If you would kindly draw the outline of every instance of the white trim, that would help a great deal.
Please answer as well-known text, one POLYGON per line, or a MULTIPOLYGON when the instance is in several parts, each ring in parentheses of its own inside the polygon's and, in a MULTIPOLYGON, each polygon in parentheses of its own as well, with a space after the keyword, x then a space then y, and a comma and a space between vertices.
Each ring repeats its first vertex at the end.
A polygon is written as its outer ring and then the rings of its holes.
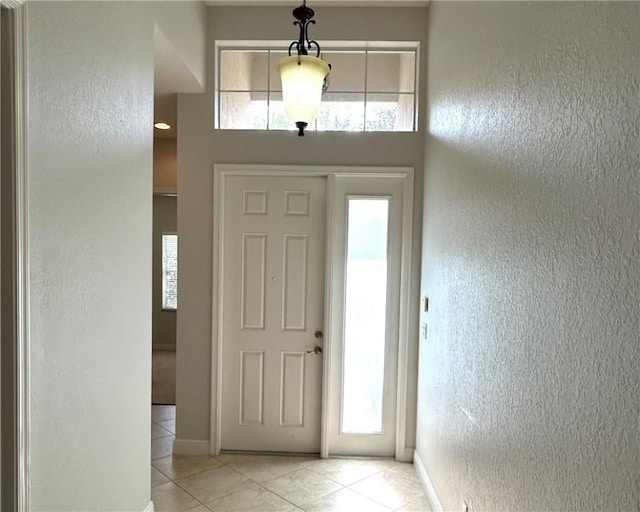
MULTIPOLYGON (((396 459, 403 461, 411 460, 411 451, 407 454, 406 440, 407 378, 408 374, 407 359, 411 297, 410 293, 411 249, 413 226, 413 197, 414 169, 410 167, 334 166, 213 164, 213 191, 212 302, 211 387, 210 428, 209 454, 218 455, 221 449, 222 405, 222 326, 218 319, 223 319, 223 312, 224 264, 221 229, 224 224, 224 175, 297 176, 327 176, 327 238, 331 233, 330 213, 332 206, 332 195, 335 185, 335 177, 404 177, 403 200, 403 237, 401 279, 400 312, 397 409, 396 424, 396 459)), ((321 435, 320 457, 327 458, 329 453, 330 397, 330 367, 329 358, 332 348, 330 332, 332 319, 330 314, 331 278, 333 270, 328 257, 325 272, 325 311, 323 357, 321 435)))
POLYGON ((143 511, 144 512, 154 512, 154 505, 153 501, 150 501, 148 505, 147 505, 143 511))
POLYGON ((16 370, 17 418, 17 510, 26 511, 30 509, 29 481, 30 449, 30 422, 29 385, 30 381, 29 362, 30 328, 29 314, 30 308, 30 284, 28 234, 28 154, 27 146, 28 99, 26 6, 19 6, 20 2, 15 2, 15 27, 14 41, 15 47, 14 80, 15 108, 14 116, 15 126, 15 191, 16 213, 16 308, 17 366, 16 370))
POLYGON ((414 451, 413 459, 416 470, 423 486, 432 512, 445 512, 439 500, 432 482, 420 457, 417 451, 414 451))
POLYGON ((407 391, 409 342, 410 324, 412 245, 413 221, 413 197, 414 173, 412 169, 407 175, 407 179, 403 180, 403 199, 401 253, 400 290, 398 349, 398 371, 396 431, 396 459, 406 461, 407 391))
MULTIPOLYGON (((331 416, 331 381, 329 377, 332 373, 332 355, 333 349, 331 328, 333 321, 332 309, 331 305, 332 301, 331 295, 334 270, 334 260, 331 256, 331 244, 325 242, 325 274, 324 303, 324 329, 325 337, 323 347, 322 405, 321 418, 321 437, 320 458, 329 458, 329 438, 330 429, 326 427, 330 424, 331 416)), ((334 239, 334 228, 333 215, 335 198, 336 176, 334 174, 327 177, 327 189, 326 193, 327 205, 325 228, 326 232, 325 237, 327 241, 334 239)))
POLYGON ((155 196, 162 196, 177 197, 177 190, 173 187, 154 187, 153 194, 155 196))
POLYGON ((203 440, 181 439, 175 438, 173 446, 173 453, 177 455, 208 455, 209 453, 210 444, 209 440, 203 440))
POLYGON ((212 326, 211 331, 212 335, 211 354, 211 387, 210 398, 211 402, 210 411, 210 454, 216 456, 220 454, 221 447, 222 403, 222 358, 220 353, 222 336, 222 327, 217 320, 222 317, 223 302, 220 297, 223 284, 223 276, 221 271, 224 267, 223 251, 220 243, 220 227, 223 223, 224 203, 224 181, 220 178, 221 171, 214 163, 213 182, 213 197, 214 204, 212 210, 213 214, 212 279, 212 326))

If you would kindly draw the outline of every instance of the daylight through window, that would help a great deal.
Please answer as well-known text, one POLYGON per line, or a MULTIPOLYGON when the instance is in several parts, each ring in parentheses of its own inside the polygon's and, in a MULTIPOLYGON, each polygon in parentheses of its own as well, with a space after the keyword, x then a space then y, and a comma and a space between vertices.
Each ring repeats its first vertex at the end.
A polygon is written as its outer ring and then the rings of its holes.
POLYGON ((177 265, 178 251, 178 238, 176 234, 162 234, 162 308, 166 310, 177 310, 177 290, 178 284, 177 277, 178 269, 177 265))
MULTIPOLYGON (((332 65, 328 90, 324 95, 319 113, 313 126, 309 126, 307 130, 329 131, 408 132, 417 130, 416 114, 417 102, 416 70, 418 66, 418 43, 410 43, 401 49, 380 47, 373 42, 367 45, 376 47, 364 49, 332 47, 330 43, 324 43, 323 61, 332 65)), ((238 48, 219 43, 217 53, 216 128, 224 129, 279 130, 295 130, 293 123, 286 118, 282 104, 281 84, 277 68, 278 61, 287 55, 286 51, 255 46, 238 48)))

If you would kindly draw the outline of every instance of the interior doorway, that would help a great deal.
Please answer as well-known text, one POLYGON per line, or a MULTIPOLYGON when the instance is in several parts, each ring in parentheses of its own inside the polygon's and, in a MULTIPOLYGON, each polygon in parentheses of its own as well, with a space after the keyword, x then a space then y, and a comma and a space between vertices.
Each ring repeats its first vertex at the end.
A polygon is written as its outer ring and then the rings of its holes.
POLYGON ((224 450, 237 450, 320 453, 323 458, 333 455, 390 456, 405 460, 408 307, 411 298, 408 291, 411 241, 413 169, 215 165, 214 182, 218 206, 214 214, 214 246, 219 248, 214 257, 214 328, 212 400, 212 455, 224 450), (372 420, 366 425, 360 424, 365 414, 372 420), (352 239, 360 239, 360 246, 352 245, 352 239))
POLYGON ((177 225, 177 196, 155 193, 153 199, 153 263, 152 268, 153 276, 152 333, 152 405, 175 405, 176 401, 175 391, 176 385, 176 337, 177 291, 178 280, 177 275, 178 244, 177 225))
POLYGON ((152 459, 168 455, 172 452, 176 429, 176 381, 178 286, 178 255, 179 243, 177 229, 177 94, 159 92, 157 82, 154 101, 153 186, 152 279, 152 375, 151 392, 152 414, 151 445, 152 459))

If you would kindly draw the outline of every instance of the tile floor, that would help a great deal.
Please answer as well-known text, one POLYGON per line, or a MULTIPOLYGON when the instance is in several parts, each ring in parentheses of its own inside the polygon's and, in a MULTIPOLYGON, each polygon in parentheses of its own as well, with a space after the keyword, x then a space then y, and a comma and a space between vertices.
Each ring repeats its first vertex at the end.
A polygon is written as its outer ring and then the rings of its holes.
POLYGON ((175 406, 153 406, 152 427, 151 495, 156 512, 289 511, 324 512, 384 512, 391 511, 414 512, 429 512, 430 508, 413 465, 387 460, 319 459, 314 457, 263 455, 224 454, 217 457, 199 456, 179 456, 171 454, 175 431, 175 406))

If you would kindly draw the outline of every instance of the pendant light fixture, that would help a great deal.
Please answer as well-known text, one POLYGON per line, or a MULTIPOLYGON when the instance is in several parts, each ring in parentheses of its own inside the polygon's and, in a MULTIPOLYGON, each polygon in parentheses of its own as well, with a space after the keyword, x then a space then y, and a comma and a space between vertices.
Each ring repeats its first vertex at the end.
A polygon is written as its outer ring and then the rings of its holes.
POLYGON ((306 6, 306 0, 303 0, 303 4, 292 11, 296 20, 293 24, 299 26, 300 30, 299 39, 291 43, 288 50, 289 56, 279 60, 278 68, 282 84, 283 105, 288 118, 296 124, 299 136, 304 136, 304 129, 314 121, 320 107, 322 95, 330 69, 329 65, 320 58, 320 47, 318 43, 308 38, 308 26, 315 23, 313 10, 306 6), (315 48, 316 56, 310 56, 307 51, 315 48), (292 56, 292 51, 294 47, 298 54, 292 56))

